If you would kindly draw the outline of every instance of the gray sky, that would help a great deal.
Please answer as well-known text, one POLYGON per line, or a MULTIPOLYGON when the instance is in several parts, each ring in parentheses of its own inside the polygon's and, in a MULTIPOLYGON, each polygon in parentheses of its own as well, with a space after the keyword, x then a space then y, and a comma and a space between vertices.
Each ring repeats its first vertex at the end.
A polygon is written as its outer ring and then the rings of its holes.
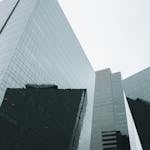
POLYGON ((123 76, 126 77, 135 73, 145 68, 150 66, 150 0, 58 0, 66 15, 76 35, 89 59, 95 70, 99 70, 108 67, 112 68, 112 72, 121 71, 123 76))

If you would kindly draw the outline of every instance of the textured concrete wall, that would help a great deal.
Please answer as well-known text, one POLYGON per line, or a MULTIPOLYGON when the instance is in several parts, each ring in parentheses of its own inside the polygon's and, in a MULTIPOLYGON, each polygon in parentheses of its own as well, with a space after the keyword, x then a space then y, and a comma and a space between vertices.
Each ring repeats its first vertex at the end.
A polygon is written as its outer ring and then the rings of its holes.
POLYGON ((80 140, 79 149, 82 150, 88 150, 90 146, 91 126, 92 114, 92 110, 94 95, 95 74, 79 43, 75 36, 66 19, 63 13, 56 0, 45 0, 43 3, 43 0, 22 0, 20 4, 17 8, 3 33, 1 38, 0 43, 4 43, 0 47, 0 52, 5 55, 7 50, 8 52, 7 56, 3 56, 3 62, 0 62, 1 64, 5 63, 7 58, 9 58, 7 64, 2 68, 3 74, 0 85, 1 101, 4 93, 4 92, 7 87, 23 87, 27 83, 52 83, 56 84, 61 88, 83 88, 87 89, 87 98, 88 96, 87 109, 86 114, 80 140))
POLYGON ((150 102, 150 68, 148 68, 146 69, 141 71, 129 77, 124 80, 123 79, 123 84, 126 96, 132 99, 135 99, 140 98, 150 102))

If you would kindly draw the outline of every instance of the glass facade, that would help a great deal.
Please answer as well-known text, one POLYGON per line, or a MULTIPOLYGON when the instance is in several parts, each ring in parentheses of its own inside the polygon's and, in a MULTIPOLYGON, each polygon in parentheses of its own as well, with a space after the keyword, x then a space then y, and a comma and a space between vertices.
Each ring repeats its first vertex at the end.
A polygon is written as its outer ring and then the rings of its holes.
POLYGON ((23 87, 25 84, 30 83, 42 84, 47 83, 57 84, 61 88, 80 88, 87 89, 87 109, 82 130, 80 141, 79 149, 81 150, 85 149, 88 150, 90 146, 91 127, 93 99, 94 99, 94 94, 95 74, 91 66, 80 45, 68 23, 68 22, 56 0, 45 0, 44 2, 41 0, 22 0, 16 9, 4 30, 0 40, 0 62, 1 66, 0 71, 0 87, 1 103, 5 91, 7 87, 23 87))
POLYGON ((93 114, 92 128, 91 141, 91 150, 96 150, 103 149, 102 134, 103 132, 116 131, 120 131, 122 135, 127 135, 128 137, 128 130, 126 117, 125 104, 124 100, 123 91, 121 80, 121 74, 119 73, 112 74, 109 68, 105 70, 99 71, 96 72, 95 91, 94 103, 93 114))
POLYGON ((127 78, 123 80, 123 85, 125 92, 126 96, 132 99, 135 99, 140 98, 150 102, 150 67, 148 68, 147 68, 127 78))
POLYGON ((121 131, 122 134, 127 135, 128 135, 127 122, 126 115, 124 97, 123 92, 122 81, 121 77, 121 73, 113 73, 111 76, 112 85, 113 97, 114 106, 115 116, 115 126, 116 130, 121 131))

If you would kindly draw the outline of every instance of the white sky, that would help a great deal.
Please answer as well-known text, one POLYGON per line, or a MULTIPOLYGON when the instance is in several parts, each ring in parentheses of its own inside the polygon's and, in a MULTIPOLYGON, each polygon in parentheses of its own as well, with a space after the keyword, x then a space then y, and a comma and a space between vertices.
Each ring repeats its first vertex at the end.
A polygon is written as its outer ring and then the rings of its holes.
POLYGON ((121 71, 124 78, 145 68, 150 66, 150 0, 58 0, 66 15, 76 35, 89 59, 91 63, 95 70, 103 69, 109 67, 111 68, 113 72, 121 71))

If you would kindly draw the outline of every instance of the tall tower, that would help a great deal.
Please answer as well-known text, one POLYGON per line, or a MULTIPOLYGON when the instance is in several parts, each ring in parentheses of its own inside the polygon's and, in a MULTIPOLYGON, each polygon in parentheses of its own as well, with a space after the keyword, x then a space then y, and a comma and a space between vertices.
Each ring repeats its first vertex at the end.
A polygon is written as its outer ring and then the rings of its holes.
MULTIPOLYGON (((94 101, 93 114, 92 128, 91 141, 91 150, 95 150, 104 149, 106 144, 105 143, 103 138, 105 137, 104 133, 109 133, 114 135, 116 134, 117 136, 117 131, 119 131, 124 135, 128 135, 128 130, 127 126, 126 113, 124 99, 123 93, 123 89, 121 83, 121 74, 119 73, 112 74, 110 70, 110 69, 100 71, 96 72, 95 91, 94 101)), ((110 145, 113 143, 109 143, 111 144, 106 147, 112 148, 116 148, 117 150, 117 143, 115 141, 115 136, 113 140, 114 145, 110 145)))
MULTIPOLYGON (((89 150, 90 145, 91 127, 92 113, 92 109, 94 97, 94 93, 95 73, 83 51, 68 22, 59 5, 56 0, 21 0, 19 1, 15 0, 13 1, 4 1, 0 7, 3 5, 6 8, 8 8, 8 12, 3 12, 7 15, 2 20, 1 28, 4 27, 0 35, 0 103, 2 103, 3 96, 7 87, 12 88, 18 88, 22 87, 26 84, 48 84, 50 83, 58 85, 60 88, 64 88, 87 89, 87 105, 85 117, 80 139, 79 150, 89 150)), ((1 9, 0 8, 0 14, 2 14, 1 12, 5 9, 1 9)))

